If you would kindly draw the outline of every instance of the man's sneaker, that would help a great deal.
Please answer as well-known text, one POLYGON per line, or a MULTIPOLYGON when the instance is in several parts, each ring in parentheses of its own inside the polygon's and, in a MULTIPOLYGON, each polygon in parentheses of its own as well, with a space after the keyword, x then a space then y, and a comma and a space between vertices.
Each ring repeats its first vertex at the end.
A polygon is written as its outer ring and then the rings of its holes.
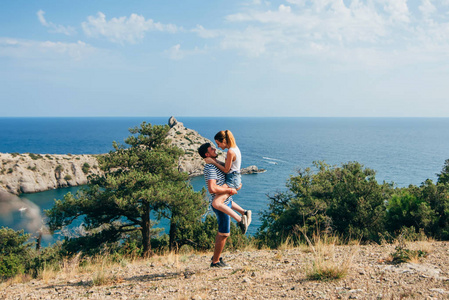
POLYGON ((247 217, 248 216, 244 215, 243 214, 242 219, 238 224, 238 225, 241 230, 242 234, 245 234, 247 230, 248 226, 248 222, 247 217))
POLYGON ((220 258, 220 260, 216 263, 211 262, 210 267, 213 268, 227 269, 231 269, 231 267, 227 264, 220 258))
POLYGON ((247 220, 248 228, 251 223, 252 219, 252 217, 251 219, 252 214, 251 210, 246 210, 244 213, 245 216, 246 214, 247 220))
MULTIPOLYGON (((222 257, 220 257, 219 260, 221 262, 226 265, 227 265, 226 262, 225 264, 222 257)), ((211 263, 213 260, 213 255, 211 258, 211 263)))

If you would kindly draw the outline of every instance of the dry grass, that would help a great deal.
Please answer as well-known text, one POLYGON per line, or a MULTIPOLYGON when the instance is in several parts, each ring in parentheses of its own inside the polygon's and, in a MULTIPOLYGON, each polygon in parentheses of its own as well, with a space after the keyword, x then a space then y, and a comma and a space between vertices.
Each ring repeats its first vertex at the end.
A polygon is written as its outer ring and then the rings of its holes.
POLYGON ((314 234, 312 241, 305 235, 307 241, 312 251, 312 259, 306 266, 306 275, 309 280, 321 280, 323 281, 339 279, 345 277, 349 272, 352 266, 353 260, 359 249, 359 245, 358 243, 347 247, 340 247, 341 253, 337 253, 336 249, 336 245, 339 244, 339 237, 334 236, 314 234))
POLYGON ((80 253, 71 258, 63 260, 60 265, 47 266, 38 274, 38 278, 42 280, 46 283, 55 279, 66 280, 70 280, 77 277, 77 275, 84 274, 92 274, 92 285, 102 285, 114 282, 120 282, 121 279, 112 274, 117 272, 130 263, 134 263, 139 259, 136 257, 123 258, 119 261, 116 261, 112 255, 100 255, 82 260, 80 253))
POLYGON ((280 245, 278 245, 280 246, 276 248, 279 250, 291 250, 295 248, 294 242, 292 241, 290 237, 287 237, 285 241, 280 245))

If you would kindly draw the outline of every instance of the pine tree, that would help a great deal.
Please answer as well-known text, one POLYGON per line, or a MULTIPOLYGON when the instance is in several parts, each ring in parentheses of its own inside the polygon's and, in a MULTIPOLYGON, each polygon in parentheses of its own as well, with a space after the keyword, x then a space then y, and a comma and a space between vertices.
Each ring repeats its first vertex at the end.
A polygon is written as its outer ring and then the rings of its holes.
POLYGON ((153 223, 150 219, 152 213, 160 218, 164 216, 170 218, 170 247, 181 241, 189 239, 181 234, 189 231, 188 227, 199 221, 206 208, 202 193, 195 192, 189 183, 187 174, 179 171, 177 167, 179 158, 183 154, 182 150, 171 145, 167 137, 169 126, 154 125, 144 122, 140 126, 129 130, 132 135, 125 140, 128 147, 113 142, 114 151, 99 158, 100 167, 105 172, 103 176, 92 177, 87 188, 76 196, 69 194, 62 200, 57 201, 52 209, 47 212, 49 228, 54 231, 69 225, 76 219, 81 217, 87 234, 73 242, 89 247, 118 241, 130 236, 132 232, 137 230, 141 233, 143 256, 152 256, 151 241, 153 223))

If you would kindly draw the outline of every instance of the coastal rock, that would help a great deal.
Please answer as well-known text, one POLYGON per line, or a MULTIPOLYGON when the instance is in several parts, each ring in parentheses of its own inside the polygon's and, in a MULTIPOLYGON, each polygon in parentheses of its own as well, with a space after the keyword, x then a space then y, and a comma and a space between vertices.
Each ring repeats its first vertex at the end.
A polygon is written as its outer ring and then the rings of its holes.
POLYGON ((245 175, 246 174, 253 174, 262 173, 266 171, 265 169, 259 169, 257 166, 253 165, 251 166, 247 166, 249 167, 243 168, 241 170, 241 174, 245 175))
MULTIPOLYGON (((4 190, 12 194, 31 193, 71 186, 77 186, 87 184, 89 175, 98 175, 103 173, 98 167, 97 155, 69 155, 41 154, 25 153, 21 154, 17 153, 0 153, 0 190, 4 190)), ((207 142, 214 144, 210 140, 202 136, 196 131, 185 127, 183 123, 178 121, 172 116, 167 123, 170 127, 167 138, 170 139, 172 144, 182 149, 185 153, 180 159, 178 165, 179 170, 188 173, 190 177, 199 176, 203 174, 204 161, 198 154, 197 150, 200 145, 207 142)), ((260 173, 266 171, 253 166, 242 169, 242 174, 260 173)), ((217 149, 219 155, 219 159, 224 160, 223 152, 217 149)))
MULTIPOLYGON (((200 146, 204 143, 209 143, 214 144, 212 141, 202 136, 196 131, 185 127, 183 123, 178 121, 173 116, 168 120, 168 125, 171 127, 168 136, 171 140, 172 144, 180 148, 185 151, 185 155, 181 157, 178 166, 180 170, 188 173, 190 177, 199 176, 203 174, 204 160, 199 156, 197 151, 199 146, 200 146)), ((253 166, 246 167, 241 170, 242 174, 252 174, 265 172, 265 170, 253 165, 253 166)), ((224 162, 225 156, 223 151, 217 149, 217 154, 219 155, 218 160, 224 162)))
POLYGON ((100 174, 97 159, 95 155, 59 155, 23 153, 24 154, 12 153, 0 153, 0 188, 12 194, 31 193, 71 186, 76 186, 86 184, 88 180, 88 176, 94 174, 100 174))
POLYGON ((191 176, 198 176, 203 174, 203 167, 204 163, 202 158, 198 154, 197 150, 199 146, 203 144, 208 142, 212 144, 212 142, 206 138, 201 136, 197 131, 190 129, 185 127, 183 123, 178 121, 173 117, 171 117, 168 123, 171 128, 170 128, 167 139, 170 139, 172 144, 180 148, 185 151, 185 154, 181 157, 179 162, 178 167, 180 171, 187 172, 191 176))

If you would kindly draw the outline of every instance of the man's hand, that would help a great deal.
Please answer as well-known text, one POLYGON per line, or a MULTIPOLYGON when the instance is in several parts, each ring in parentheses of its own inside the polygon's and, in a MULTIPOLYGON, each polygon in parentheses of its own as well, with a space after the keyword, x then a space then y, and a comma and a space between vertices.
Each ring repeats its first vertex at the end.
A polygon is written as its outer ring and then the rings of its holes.
POLYGON ((236 189, 232 188, 230 190, 230 194, 231 196, 237 194, 238 193, 236 189))

